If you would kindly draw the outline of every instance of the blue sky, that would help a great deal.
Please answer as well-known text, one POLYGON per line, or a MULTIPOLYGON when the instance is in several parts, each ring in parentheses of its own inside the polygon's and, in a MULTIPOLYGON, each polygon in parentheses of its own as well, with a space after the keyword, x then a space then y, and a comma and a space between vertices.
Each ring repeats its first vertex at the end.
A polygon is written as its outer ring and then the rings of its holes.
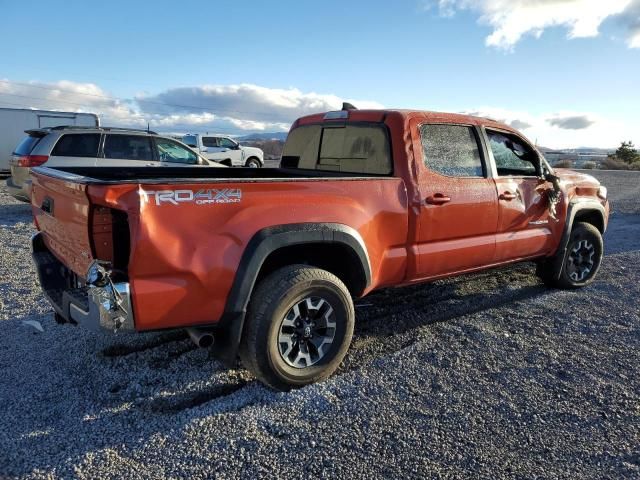
POLYGON ((640 47, 640 12, 640 0, 548 0, 540 9, 523 0, 447 0, 280 2, 190 1, 28 2, 0 0, 0 105, 97 111, 110 123, 156 125, 159 130, 217 130, 230 133, 282 130, 298 115, 336 107, 343 98, 355 101, 357 105, 476 112, 523 126, 528 137, 553 147, 613 146, 627 137, 640 143, 640 87, 640 47))

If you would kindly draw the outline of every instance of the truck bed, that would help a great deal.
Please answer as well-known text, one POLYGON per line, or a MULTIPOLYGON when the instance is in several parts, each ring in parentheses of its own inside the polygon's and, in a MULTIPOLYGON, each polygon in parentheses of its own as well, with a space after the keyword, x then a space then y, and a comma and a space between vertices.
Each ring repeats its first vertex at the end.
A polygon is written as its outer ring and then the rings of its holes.
MULTIPOLYGON (((408 220, 407 184, 398 177, 297 169, 266 169, 183 167, 114 168, 92 167, 55 169, 38 167, 33 169, 32 208, 44 247, 76 277, 83 279, 91 262, 97 260, 108 263, 129 282, 134 296, 135 328, 141 331, 171 328, 181 325, 211 325, 223 317, 228 296, 245 252, 252 253, 261 232, 283 227, 307 231, 332 225, 350 229, 366 248, 371 275, 370 288, 397 283, 403 279, 406 271, 408 220)), ((322 240, 332 242, 332 234, 321 233, 322 240)))
POLYGON ((242 168, 173 167, 130 167, 125 169, 110 167, 60 167, 55 169, 44 167, 38 167, 33 170, 48 176, 61 177, 83 184, 120 184, 124 183, 151 184, 163 183, 167 184, 178 183, 195 183, 225 181, 265 181, 272 180, 283 181, 297 179, 335 179, 382 178, 386 176, 367 174, 339 172, 293 168, 262 168, 258 169, 242 168))

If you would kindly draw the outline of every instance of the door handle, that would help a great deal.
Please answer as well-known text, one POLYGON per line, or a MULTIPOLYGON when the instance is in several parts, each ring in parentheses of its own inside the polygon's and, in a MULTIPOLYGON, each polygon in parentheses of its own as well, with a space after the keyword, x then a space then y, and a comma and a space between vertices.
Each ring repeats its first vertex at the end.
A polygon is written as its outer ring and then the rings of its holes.
POLYGON ((500 193, 499 199, 502 200, 511 201, 517 198, 517 197, 514 193, 507 191, 501 194, 500 193))
POLYGON ((447 203, 451 201, 451 197, 444 195, 440 193, 437 193, 432 196, 427 197, 426 202, 427 204, 436 205, 442 205, 447 203))

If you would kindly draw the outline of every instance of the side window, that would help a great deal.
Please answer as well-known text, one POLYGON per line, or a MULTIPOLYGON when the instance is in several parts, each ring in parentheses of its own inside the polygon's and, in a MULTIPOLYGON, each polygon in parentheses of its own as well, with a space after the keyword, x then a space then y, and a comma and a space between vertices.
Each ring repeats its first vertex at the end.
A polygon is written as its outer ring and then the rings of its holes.
POLYGON ((202 137, 202 141, 204 146, 207 147, 218 147, 217 137, 202 137))
POLYGON ((53 156, 86 157, 97 157, 100 139, 100 134, 65 134, 57 142, 51 154, 53 156))
POLYGON ((139 160, 146 161, 154 160, 151 144, 151 138, 146 136, 124 135, 111 134, 106 136, 104 147, 104 157, 111 159, 139 160))
POLYGON ((493 131, 487 130, 490 145, 496 165, 498 176, 537 176, 537 154, 521 140, 516 136, 493 131))
POLYGON ((443 175, 455 177, 484 177, 484 171, 477 137, 473 127, 466 126, 439 124, 429 124, 420 126, 420 133, 424 160, 426 167, 435 172, 443 175))
POLYGON ((227 138, 222 137, 218 139, 220 147, 225 148, 234 149, 237 147, 237 143, 227 138))
POLYGON ((165 162, 187 164, 198 164, 198 156, 191 150, 171 140, 163 138, 156 138, 156 145, 160 161, 165 162))

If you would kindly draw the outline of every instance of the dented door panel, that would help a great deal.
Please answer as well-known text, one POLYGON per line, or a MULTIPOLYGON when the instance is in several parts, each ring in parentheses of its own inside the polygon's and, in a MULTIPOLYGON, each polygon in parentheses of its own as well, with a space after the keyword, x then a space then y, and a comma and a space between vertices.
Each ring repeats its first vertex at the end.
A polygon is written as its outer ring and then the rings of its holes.
POLYGON ((495 179, 495 186, 499 204, 499 225, 496 237, 496 251, 495 262, 502 262, 516 259, 549 254, 555 249, 557 237, 564 224, 551 216, 549 208, 549 192, 552 188, 552 184, 535 177, 504 177, 495 179))

